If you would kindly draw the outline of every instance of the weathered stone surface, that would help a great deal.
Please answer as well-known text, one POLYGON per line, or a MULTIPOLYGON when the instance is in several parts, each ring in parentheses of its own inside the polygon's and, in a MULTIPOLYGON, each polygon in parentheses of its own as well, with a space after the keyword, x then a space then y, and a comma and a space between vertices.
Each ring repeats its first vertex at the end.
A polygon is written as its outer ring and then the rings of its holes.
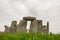
POLYGON ((12 21, 9 31, 13 33, 16 32, 17 28, 17 21, 12 21))
POLYGON ((38 26, 38 32, 42 32, 42 20, 37 20, 38 24, 37 28, 38 26))
POLYGON ((38 32, 38 24, 37 20, 35 20, 31 22, 30 31, 31 32, 38 32))
POLYGON ((23 17, 24 20, 28 20, 33 21, 31 20, 36 20, 36 18, 34 17, 23 17))
POLYGON ((21 20, 19 24, 18 25, 17 32, 27 32, 26 28, 27 22, 26 20, 21 20))
POLYGON ((47 33, 47 26, 45 25, 42 27, 42 31, 43 33, 47 33))
POLYGON ((9 28, 6 24, 4 27, 5 27, 5 32, 4 30, 5 33, 9 33, 9 28))
POLYGON ((47 34, 49 31, 49 22, 47 22, 47 34))

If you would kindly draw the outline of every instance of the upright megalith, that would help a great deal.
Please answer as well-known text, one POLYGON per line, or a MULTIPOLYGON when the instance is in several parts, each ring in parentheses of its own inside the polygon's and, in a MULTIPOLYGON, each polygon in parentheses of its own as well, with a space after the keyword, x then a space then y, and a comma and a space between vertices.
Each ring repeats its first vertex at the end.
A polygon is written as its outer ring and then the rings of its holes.
POLYGON ((47 33, 47 25, 43 25, 42 30, 43 33, 47 33))
POLYGON ((38 27, 38 32, 42 32, 42 20, 37 20, 38 24, 37 29, 38 27))
POLYGON ((49 31, 49 22, 47 22, 47 34, 49 31))
POLYGON ((5 31, 3 32, 7 33, 5 32, 9 33, 9 28, 6 24, 4 27, 5 27, 5 31))
POLYGON ((49 32, 49 22, 47 22, 47 25, 43 25, 42 28, 42 32, 47 33, 49 32))
POLYGON ((19 24, 18 23, 17 32, 27 32, 26 28, 27 22, 26 20, 21 20, 19 24))
POLYGON ((17 28, 17 21, 12 21, 11 25, 9 30, 11 30, 9 31, 13 33, 16 32, 17 28))
POLYGON ((33 20, 31 23, 30 30, 30 32, 38 32, 38 24, 37 20, 33 20))

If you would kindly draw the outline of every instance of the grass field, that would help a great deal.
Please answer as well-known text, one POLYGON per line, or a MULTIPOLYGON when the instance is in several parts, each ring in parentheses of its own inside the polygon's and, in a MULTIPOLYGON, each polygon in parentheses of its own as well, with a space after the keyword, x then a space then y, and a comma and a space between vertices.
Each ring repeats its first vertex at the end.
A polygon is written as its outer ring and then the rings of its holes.
POLYGON ((60 34, 48 34, 36 33, 0 33, 0 40, 60 40, 60 34))

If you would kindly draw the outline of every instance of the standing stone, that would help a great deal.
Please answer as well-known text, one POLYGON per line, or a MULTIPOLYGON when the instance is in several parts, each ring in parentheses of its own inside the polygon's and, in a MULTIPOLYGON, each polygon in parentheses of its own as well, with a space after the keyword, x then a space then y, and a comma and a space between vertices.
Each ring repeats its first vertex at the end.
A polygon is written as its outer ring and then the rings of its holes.
POLYGON ((49 31, 49 22, 47 22, 47 34, 49 31))
POLYGON ((43 33, 47 33, 47 26, 45 25, 42 27, 42 31, 43 33))
POLYGON ((5 33, 9 33, 9 28, 6 24, 4 27, 5 27, 5 32, 4 30, 5 33))
POLYGON ((19 24, 18 25, 17 32, 27 32, 26 28, 27 22, 26 20, 21 20, 19 24))
POLYGON ((17 28, 17 21, 12 21, 10 28, 10 32, 12 33, 16 32, 17 28))
POLYGON ((38 28, 36 27, 38 27, 38 23, 37 20, 35 20, 31 22, 30 31, 31 32, 38 32, 38 28))
POLYGON ((37 25, 38 28, 38 32, 42 32, 42 20, 37 20, 38 22, 38 27, 37 25))

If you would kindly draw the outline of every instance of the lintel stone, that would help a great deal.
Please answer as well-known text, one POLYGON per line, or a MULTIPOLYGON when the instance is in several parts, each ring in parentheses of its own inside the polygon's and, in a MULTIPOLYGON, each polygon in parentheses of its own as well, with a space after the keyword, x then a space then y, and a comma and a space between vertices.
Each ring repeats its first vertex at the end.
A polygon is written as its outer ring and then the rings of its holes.
POLYGON ((23 20, 27 20, 28 22, 28 20, 33 21, 31 20, 36 20, 36 18, 34 17, 23 17, 23 20))

